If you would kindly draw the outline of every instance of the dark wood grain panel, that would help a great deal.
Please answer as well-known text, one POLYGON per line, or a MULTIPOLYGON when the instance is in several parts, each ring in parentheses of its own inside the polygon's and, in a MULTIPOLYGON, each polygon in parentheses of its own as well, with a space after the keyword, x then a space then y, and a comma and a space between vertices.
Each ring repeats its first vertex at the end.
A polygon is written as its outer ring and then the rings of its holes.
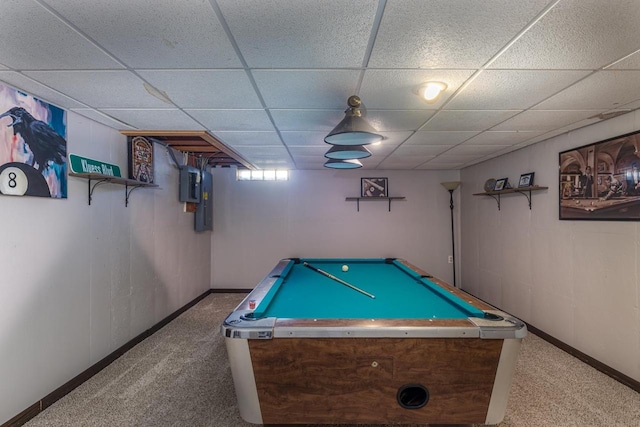
POLYGON ((309 423, 481 423, 485 420, 502 344, 502 340, 460 339, 432 339, 357 338, 353 339, 294 339, 250 340, 249 344, 264 424, 309 423), (405 409, 397 403, 396 394, 401 386, 414 383, 423 384, 431 394, 427 405, 419 409, 405 409))

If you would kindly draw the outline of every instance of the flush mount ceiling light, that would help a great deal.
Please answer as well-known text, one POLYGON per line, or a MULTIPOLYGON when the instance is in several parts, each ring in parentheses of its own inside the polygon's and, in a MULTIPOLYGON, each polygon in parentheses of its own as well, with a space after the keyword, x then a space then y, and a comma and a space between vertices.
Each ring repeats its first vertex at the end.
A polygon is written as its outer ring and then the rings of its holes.
POLYGON ((447 87, 446 83, 438 82, 427 82, 419 87, 417 91, 418 95, 425 101, 428 103, 435 103, 438 99, 440 95, 447 87))
POLYGON ((365 145, 375 143, 380 141, 384 138, 375 132, 377 132, 362 116, 361 106, 362 102, 358 96, 353 95, 348 98, 348 108, 345 112, 345 117, 324 139, 325 142, 330 144, 347 146, 358 145, 365 145))
POLYGON ((344 160, 334 159, 329 159, 324 165, 324 167, 335 169, 354 169, 361 168, 362 164, 359 160, 355 159, 344 160))
POLYGON ((360 145, 351 146, 333 145, 330 149, 325 155, 326 158, 333 159, 345 160, 352 159, 360 159, 370 157, 372 153, 365 147, 360 145))

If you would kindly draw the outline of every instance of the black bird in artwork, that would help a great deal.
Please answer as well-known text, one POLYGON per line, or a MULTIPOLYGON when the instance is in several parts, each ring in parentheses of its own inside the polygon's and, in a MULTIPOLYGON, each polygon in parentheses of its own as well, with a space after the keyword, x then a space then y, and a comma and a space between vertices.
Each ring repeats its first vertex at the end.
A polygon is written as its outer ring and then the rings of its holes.
POLYGON ((7 127, 13 127, 14 135, 20 135, 26 144, 28 145, 34 156, 34 165, 38 163, 38 171, 42 172, 48 166, 50 161, 60 164, 64 164, 66 156, 66 140, 51 127, 46 123, 35 118, 22 107, 14 107, 2 114, 0 114, 0 118, 9 116, 14 121, 7 127))

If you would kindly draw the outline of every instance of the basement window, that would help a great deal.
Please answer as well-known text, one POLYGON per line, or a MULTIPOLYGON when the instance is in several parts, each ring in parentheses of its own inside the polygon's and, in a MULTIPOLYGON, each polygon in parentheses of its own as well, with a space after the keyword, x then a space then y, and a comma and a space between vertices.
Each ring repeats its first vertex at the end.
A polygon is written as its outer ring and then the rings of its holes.
POLYGON ((281 169, 272 170, 274 169, 262 170, 247 170, 243 169, 241 170, 237 170, 236 179, 239 181, 285 181, 289 180, 289 171, 281 169))

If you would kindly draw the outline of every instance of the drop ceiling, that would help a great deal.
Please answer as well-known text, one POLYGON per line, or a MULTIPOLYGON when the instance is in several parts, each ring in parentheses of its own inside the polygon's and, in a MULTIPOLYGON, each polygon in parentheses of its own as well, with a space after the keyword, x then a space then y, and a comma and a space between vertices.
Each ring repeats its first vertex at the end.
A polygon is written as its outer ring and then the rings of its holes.
POLYGON ((0 16, 0 81, 121 131, 187 131, 208 133, 247 161, 250 168, 320 169, 329 146, 322 139, 343 118, 348 96, 358 94, 366 108, 366 118, 385 138, 362 163, 366 169, 459 169, 601 120, 599 114, 629 111, 640 107, 640 3, 636 0, 248 0, 114 0, 99 2, 80 0, 3 0, 0 16), (426 104, 415 93, 418 86, 428 81, 446 82, 448 88, 435 104, 426 104))

